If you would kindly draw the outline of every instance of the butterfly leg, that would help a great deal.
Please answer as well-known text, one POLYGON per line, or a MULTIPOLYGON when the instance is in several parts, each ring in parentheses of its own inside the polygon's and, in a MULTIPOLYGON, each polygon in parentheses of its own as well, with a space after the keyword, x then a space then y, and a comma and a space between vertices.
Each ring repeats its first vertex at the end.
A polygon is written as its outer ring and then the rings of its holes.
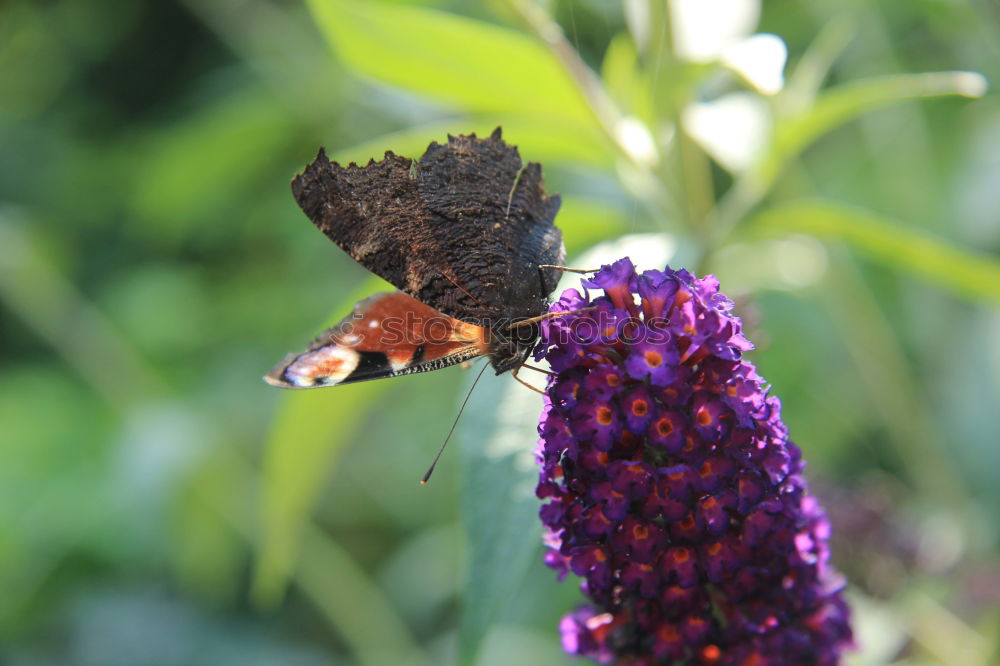
POLYGON ((557 373, 525 363, 522 363, 519 368, 523 367, 552 377, 556 377, 557 373))

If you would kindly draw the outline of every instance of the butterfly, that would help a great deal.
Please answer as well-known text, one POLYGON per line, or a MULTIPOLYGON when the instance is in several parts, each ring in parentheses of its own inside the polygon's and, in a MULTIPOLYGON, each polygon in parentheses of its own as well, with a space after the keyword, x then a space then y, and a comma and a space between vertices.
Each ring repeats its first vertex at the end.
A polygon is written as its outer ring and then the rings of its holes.
POLYGON ((292 193, 304 213, 323 233, 369 271, 391 283, 399 291, 376 294, 359 302, 341 322, 320 334, 303 352, 289 355, 263 378, 270 384, 284 388, 314 388, 430 371, 486 356, 497 374, 521 367, 538 339, 538 319, 546 312, 548 295, 554 290, 565 255, 561 233, 553 224, 561 198, 544 193, 540 164, 523 164, 517 149, 504 142, 499 126, 488 138, 449 135, 446 144, 432 143, 417 161, 386 152, 383 160, 344 167, 328 159, 323 149, 292 183, 292 193))

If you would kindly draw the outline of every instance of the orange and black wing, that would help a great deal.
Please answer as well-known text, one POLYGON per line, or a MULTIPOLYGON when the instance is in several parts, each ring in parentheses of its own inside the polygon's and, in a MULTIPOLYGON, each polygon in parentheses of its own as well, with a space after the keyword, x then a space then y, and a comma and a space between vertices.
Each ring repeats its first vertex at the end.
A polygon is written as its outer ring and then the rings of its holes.
POLYGON ((269 384, 283 388, 312 388, 337 385, 427 371, 449 366, 489 353, 489 330, 448 316, 400 291, 373 295, 358 303, 350 314, 335 326, 322 333, 301 353, 289 355, 264 378, 269 384))

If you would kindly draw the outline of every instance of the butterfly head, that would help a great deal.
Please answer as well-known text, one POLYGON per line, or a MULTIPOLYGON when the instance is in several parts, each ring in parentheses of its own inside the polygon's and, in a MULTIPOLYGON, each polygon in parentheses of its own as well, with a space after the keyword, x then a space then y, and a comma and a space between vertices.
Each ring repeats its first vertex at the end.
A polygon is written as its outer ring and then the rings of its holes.
POLYGON ((489 351, 488 355, 491 364, 498 375, 513 370, 522 365, 536 345, 540 334, 537 321, 524 324, 515 323, 504 326, 499 326, 490 328, 489 351))

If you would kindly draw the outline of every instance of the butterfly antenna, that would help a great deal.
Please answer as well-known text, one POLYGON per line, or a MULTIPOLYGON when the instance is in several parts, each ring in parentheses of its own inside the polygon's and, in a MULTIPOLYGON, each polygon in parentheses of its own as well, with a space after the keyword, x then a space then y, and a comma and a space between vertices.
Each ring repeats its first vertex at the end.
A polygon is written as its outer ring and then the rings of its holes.
POLYGON ((421 485, 427 484, 444 450, 452 435, 463 412, 470 398, 472 393, 485 370, 489 365, 484 363, 483 367, 476 377, 460 408, 458 413, 444 441, 437 452, 430 466, 420 481, 421 485))
POLYGON ((558 270, 564 272, 570 272, 582 274, 596 273, 599 269, 579 269, 556 265, 539 265, 539 269, 549 269, 558 270))
POLYGON ((508 328, 517 328, 537 323, 544 320, 549 319, 596 310, 596 306, 593 306, 566 311, 547 313, 536 317, 520 320, 510 324, 508 328))

